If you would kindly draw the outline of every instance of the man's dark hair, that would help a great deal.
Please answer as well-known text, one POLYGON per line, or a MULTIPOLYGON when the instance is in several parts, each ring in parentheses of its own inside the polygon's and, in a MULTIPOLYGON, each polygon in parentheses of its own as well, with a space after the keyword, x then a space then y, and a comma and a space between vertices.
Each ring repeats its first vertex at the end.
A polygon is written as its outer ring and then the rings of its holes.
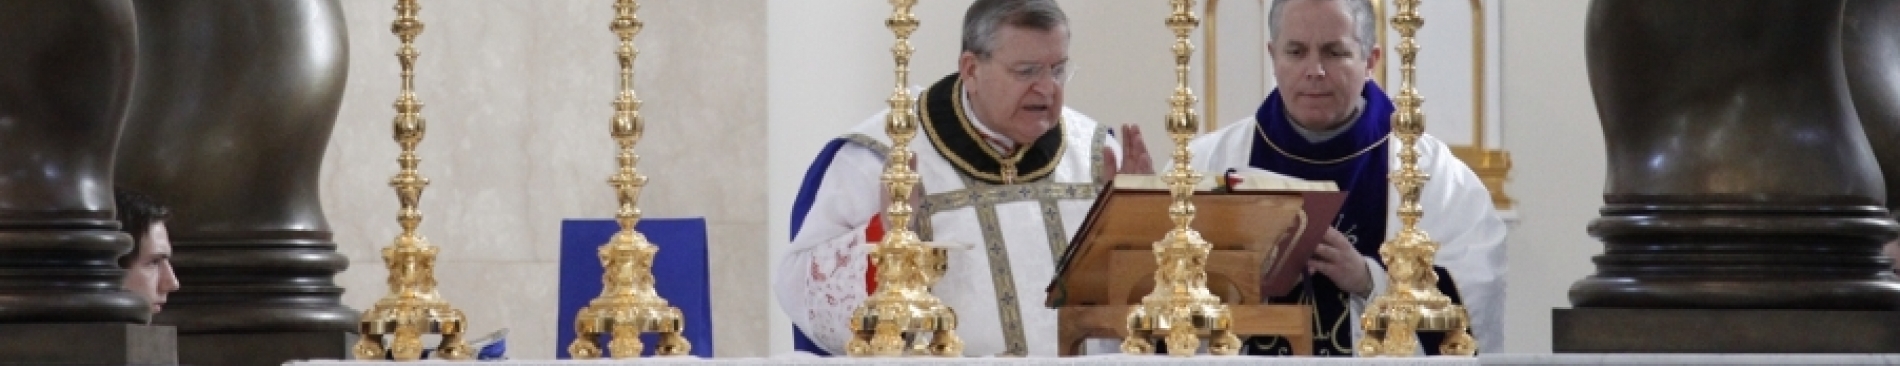
POLYGON ((962 31, 962 51, 972 53, 980 59, 988 59, 996 47, 997 34, 1004 25, 1042 31, 1051 31, 1068 23, 1068 18, 1054 0, 977 0, 966 11, 962 31))
POLYGON ((132 191, 120 189, 114 191, 116 210, 116 218, 120 222, 122 231, 132 236, 134 245, 131 251, 119 258, 118 262, 122 268, 129 268, 144 244, 143 242, 153 224, 162 222, 169 217, 169 209, 151 197, 132 191))

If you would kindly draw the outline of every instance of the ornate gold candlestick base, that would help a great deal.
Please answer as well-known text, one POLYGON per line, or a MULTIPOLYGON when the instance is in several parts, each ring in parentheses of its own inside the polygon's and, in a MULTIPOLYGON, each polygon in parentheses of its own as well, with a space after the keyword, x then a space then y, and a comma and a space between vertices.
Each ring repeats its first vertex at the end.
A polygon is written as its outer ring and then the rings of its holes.
POLYGON ((960 356, 963 350, 963 343, 954 332, 957 326, 956 313, 927 291, 947 269, 947 249, 930 247, 916 242, 913 235, 907 243, 883 243, 872 255, 879 268, 880 290, 867 299, 862 307, 854 311, 851 325, 855 335, 847 345, 847 354, 854 356, 960 356))
POLYGON ((389 358, 399 361, 412 361, 422 359, 422 334, 441 334, 440 342, 432 356, 437 359, 462 360, 471 358, 473 354, 462 338, 465 327, 465 317, 461 311, 454 308, 435 293, 432 271, 437 248, 418 238, 407 236, 399 239, 397 244, 383 250, 383 256, 390 270, 390 285, 394 290, 365 311, 360 326, 360 336, 352 351, 358 360, 378 360, 389 358))
POLYGON ((575 326, 577 337, 568 347, 569 354, 575 359, 592 359, 601 357, 601 335, 609 335, 612 340, 604 344, 613 358, 637 358, 645 347, 638 337, 641 333, 658 333, 660 336, 655 355, 685 355, 691 351, 690 343, 683 337, 684 320, 681 311, 656 294, 651 268, 658 249, 637 232, 631 230, 632 225, 626 225, 624 231, 617 233, 609 243, 601 247, 598 253, 607 272, 603 277, 607 286, 600 297, 593 300, 577 314, 575 326))
POLYGON ((1415 228, 1409 228, 1394 240, 1383 245, 1379 254, 1386 259, 1389 275, 1395 280, 1385 293, 1373 299, 1361 320, 1366 336, 1356 344, 1357 354, 1371 356, 1408 356, 1417 353, 1417 332, 1438 332, 1447 333, 1444 343, 1440 345, 1440 353, 1447 355, 1471 355, 1476 353, 1476 341, 1469 333, 1469 318, 1465 307, 1451 303, 1450 298, 1436 290, 1437 279, 1429 262, 1421 263, 1416 258, 1433 258, 1438 245, 1415 228))
POLYGON ((1193 356, 1200 346, 1201 336, 1210 337, 1209 353, 1220 355, 1237 355, 1241 344, 1237 336, 1231 332, 1232 316, 1220 299, 1205 288, 1205 260, 1212 247, 1195 232, 1176 230, 1164 239, 1155 243, 1155 251, 1161 267, 1157 269, 1155 291, 1143 298, 1142 304, 1135 307, 1128 316, 1129 335, 1121 345, 1122 352, 1128 354, 1153 354, 1155 349, 1149 338, 1157 334, 1165 334, 1169 354, 1173 356, 1193 356))
POLYGON ((1194 48, 1188 37, 1190 32, 1199 26, 1200 20, 1193 12, 1194 0, 1171 0, 1173 12, 1165 21, 1177 36, 1172 49, 1175 54, 1177 85, 1169 101, 1171 109, 1166 122, 1174 147, 1172 169, 1162 177, 1168 183, 1173 201, 1168 210, 1175 226, 1165 238, 1154 243, 1153 250, 1156 257, 1155 288, 1128 315, 1128 334, 1121 346, 1123 352, 1129 354, 1150 354, 1155 351, 1149 337, 1165 332, 1169 355, 1190 357, 1199 349, 1201 336, 1210 336, 1209 352, 1218 355, 1234 355, 1239 352, 1240 340, 1231 331, 1232 317, 1226 305, 1206 288, 1206 260, 1212 248, 1190 225, 1196 212, 1192 199, 1195 185, 1203 178, 1188 165, 1192 158, 1187 144, 1198 129, 1199 121, 1193 108, 1197 100, 1188 86, 1188 63, 1194 48))
POLYGON ((1465 308, 1451 303, 1449 298, 1437 290, 1437 277, 1432 268, 1438 244, 1416 225, 1424 213, 1419 202, 1421 190, 1430 177, 1418 169, 1416 141, 1424 132, 1423 100, 1415 86, 1416 57, 1419 47, 1414 35, 1424 22, 1418 11, 1419 0, 1398 0, 1399 13, 1390 20, 1402 36, 1398 50, 1401 60, 1402 86, 1395 102, 1397 109, 1392 118, 1395 135, 1399 138, 1400 169, 1391 176, 1401 196, 1398 214, 1403 224, 1397 236, 1383 244, 1379 253, 1386 266, 1390 284, 1385 292, 1374 297, 1360 321, 1366 336, 1358 340, 1355 353, 1365 356, 1412 356, 1417 350, 1417 332, 1448 332, 1440 350, 1443 355, 1471 355, 1476 353, 1476 342, 1469 333, 1469 318, 1465 308))
POLYGON ((873 251, 871 261, 878 269, 876 276, 878 288, 853 314, 850 326, 855 334, 846 346, 847 354, 854 357, 919 355, 960 356, 965 346, 956 334, 957 320, 955 312, 930 293, 929 288, 947 271, 948 249, 926 245, 910 228, 913 210, 909 201, 920 177, 910 166, 914 156, 908 147, 916 131, 915 101, 906 88, 908 73, 908 63, 913 51, 908 39, 919 23, 911 11, 917 0, 891 0, 895 11, 885 24, 897 35, 897 43, 892 50, 896 63, 896 89, 887 101, 891 109, 885 122, 894 147, 881 177, 889 202, 885 216, 890 219, 889 231, 873 251))
POLYGON ((643 133, 644 121, 639 114, 640 101, 633 89, 633 64, 638 52, 632 40, 644 25, 635 15, 639 5, 633 0, 618 0, 615 5, 616 16, 609 29, 619 37, 620 43, 616 53, 619 60, 621 89, 614 103, 615 113, 610 122, 611 133, 618 146, 618 171, 608 181, 616 189, 619 206, 615 217, 621 230, 597 251, 604 269, 602 294, 577 313, 575 329, 578 337, 568 346, 569 355, 578 359, 592 359, 601 357, 601 335, 612 337, 605 345, 614 359, 638 358, 645 346, 637 337, 642 333, 659 333, 659 343, 654 354, 663 356, 684 355, 691 351, 690 343, 683 337, 684 320, 680 311, 657 294, 652 268, 658 249, 635 229, 641 213, 637 206, 639 196, 648 179, 635 168, 638 158, 633 149, 643 133))
POLYGON ((426 120, 419 114, 423 106, 413 91, 414 63, 419 55, 412 42, 423 31, 423 24, 415 17, 420 8, 416 0, 398 0, 395 9, 398 15, 390 30, 402 40, 398 55, 402 70, 402 89, 394 106, 398 113, 394 119, 394 136, 401 149, 398 161, 401 169, 389 184, 396 189, 401 207, 397 217, 403 231, 393 245, 382 250, 388 276, 389 293, 372 308, 365 311, 360 322, 360 336, 352 352, 357 359, 378 360, 388 357, 400 361, 419 360, 422 352, 421 335, 434 333, 442 335, 434 357, 440 359, 468 359, 472 354, 462 339, 465 326, 465 316, 437 294, 433 268, 439 248, 431 245, 416 230, 423 218, 419 206, 420 195, 429 182, 418 173, 419 158, 414 150, 426 133, 426 120), (386 349, 384 336, 390 336, 386 349))

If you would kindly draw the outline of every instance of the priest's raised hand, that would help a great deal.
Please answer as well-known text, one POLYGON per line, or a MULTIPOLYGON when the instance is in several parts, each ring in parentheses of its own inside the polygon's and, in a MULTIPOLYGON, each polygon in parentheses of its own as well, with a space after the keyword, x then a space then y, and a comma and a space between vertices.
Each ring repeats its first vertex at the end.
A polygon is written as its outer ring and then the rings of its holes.
POLYGON ((1111 168, 1103 171, 1103 181, 1112 181, 1117 174, 1155 174, 1156 171, 1151 157, 1143 139, 1139 126, 1134 124, 1124 124, 1120 129, 1119 138, 1122 148, 1119 158, 1112 148, 1104 147, 1101 152, 1103 161, 1111 168))

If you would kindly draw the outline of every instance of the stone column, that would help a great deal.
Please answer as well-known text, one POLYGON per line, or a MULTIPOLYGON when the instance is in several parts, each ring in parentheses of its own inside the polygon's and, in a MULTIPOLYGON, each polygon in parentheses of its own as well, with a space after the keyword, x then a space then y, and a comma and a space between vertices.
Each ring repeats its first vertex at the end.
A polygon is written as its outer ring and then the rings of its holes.
POLYGON ((1559 309, 1553 319, 1557 352, 1899 352, 1900 287, 1879 257, 1881 244, 1896 237, 1896 225, 1887 210, 1885 182, 1851 100, 1842 59, 1842 1, 1597 0, 1592 4, 1587 25, 1588 69, 1609 154, 1602 216, 1590 224, 1589 232, 1606 244, 1604 253, 1594 258, 1596 273, 1574 284, 1569 293, 1574 309, 1559 309))
POLYGON ((347 35, 339 3, 334 0, 175 0, 137 2, 139 53, 140 72, 118 156, 117 184, 153 195, 172 207, 173 216, 167 223, 175 249, 174 264, 183 289, 173 295, 156 322, 178 326, 181 363, 213 365, 279 364, 292 359, 346 359, 349 337, 356 327, 357 313, 341 304, 342 290, 332 280, 349 262, 338 252, 319 200, 319 169, 345 87, 348 58, 347 35))

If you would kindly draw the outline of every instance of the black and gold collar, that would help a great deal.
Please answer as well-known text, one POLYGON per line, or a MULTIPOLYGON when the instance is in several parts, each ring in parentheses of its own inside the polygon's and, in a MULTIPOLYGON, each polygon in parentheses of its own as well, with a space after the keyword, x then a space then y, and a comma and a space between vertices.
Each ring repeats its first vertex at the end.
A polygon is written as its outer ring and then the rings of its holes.
POLYGON ((924 92, 918 114, 924 119, 925 132, 940 154, 952 163, 959 172, 971 178, 990 184, 1015 184, 1033 182, 1045 178, 1053 171, 1065 149, 1063 133, 1065 123, 1061 120, 1061 110, 1054 111, 1058 117, 1056 125, 1027 147, 1018 149, 1014 155, 1006 156, 981 139, 971 120, 964 112, 961 80, 958 74, 953 73, 937 82, 924 92))

